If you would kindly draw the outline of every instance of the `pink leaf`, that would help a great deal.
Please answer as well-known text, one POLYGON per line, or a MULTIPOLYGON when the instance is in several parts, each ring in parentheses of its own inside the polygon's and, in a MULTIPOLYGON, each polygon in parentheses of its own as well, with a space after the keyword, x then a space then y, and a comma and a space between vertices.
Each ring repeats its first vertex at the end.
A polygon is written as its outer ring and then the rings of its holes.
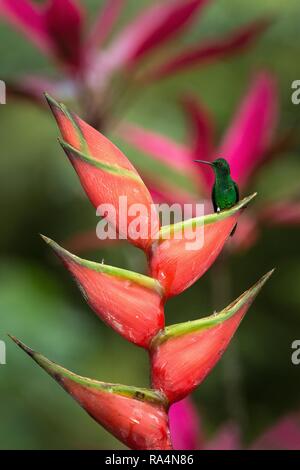
POLYGON ((44 13, 46 27, 50 38, 51 38, 57 56, 62 62, 75 69, 78 69, 81 64, 81 38, 83 18, 83 13, 74 0, 51 0, 44 13))
POLYGON ((258 439, 255 442, 251 447, 251 449, 260 450, 300 450, 300 418, 299 414, 297 415, 292 415, 288 416, 280 421, 274 426, 267 431, 258 439))
POLYGON ((176 450, 196 450, 199 448, 201 432, 200 422, 200 418, 197 413, 197 409, 190 398, 186 398, 174 404, 170 407, 169 414, 169 424, 173 448, 176 450))
POLYGON ((190 95, 182 98, 182 103, 188 118, 190 119, 194 134, 193 151, 196 157, 200 159, 209 160, 211 159, 213 149, 214 129, 213 121, 208 111, 201 102, 200 103, 197 97, 190 95))
POLYGON ((256 242, 259 236, 259 227, 257 219, 250 213, 243 213, 240 218, 238 225, 233 238, 232 239, 232 243, 231 248, 233 252, 240 251, 245 251, 251 248, 256 242))
POLYGON ((0 0, 0 15, 6 19, 25 34, 38 48, 47 53, 50 51, 52 46, 46 28, 42 11, 36 4, 29 0, 0 0))
POLYGON ((272 77, 266 73, 262 73, 256 77, 250 89, 238 110, 231 126, 227 132, 220 147, 219 154, 227 159, 231 167, 231 173, 233 178, 240 185, 245 185, 250 176, 257 167, 262 163, 274 129, 277 118, 277 95, 276 86, 272 77))
MULTIPOLYGON (((192 129, 191 135, 192 143, 192 155, 193 159, 200 159, 208 161, 213 160, 215 156, 214 153, 214 128, 213 121, 209 113, 194 95, 185 97, 182 101, 184 107, 188 118, 189 118, 192 129)), ((193 173, 198 176, 198 183, 205 192, 210 194, 213 181, 213 173, 210 168, 208 168, 204 165, 193 164, 193 173)))
POLYGON ((278 202, 271 203, 263 208, 260 214, 260 220, 271 225, 296 225, 296 226, 300 224, 300 201, 280 201, 278 202))
POLYGON ((192 170, 193 166, 191 163, 191 158, 189 149, 185 146, 180 144, 161 134, 151 131, 142 128, 129 123, 124 123, 119 129, 119 133, 123 140, 142 152, 153 157, 157 160, 172 167, 177 169, 181 172, 183 171, 192 170))
MULTIPOLYGON (((166 203, 171 205, 175 203, 183 205, 186 204, 190 204, 193 208, 198 201, 195 195, 187 191, 181 189, 176 186, 168 184, 166 181, 156 180, 155 183, 150 183, 146 178, 146 183, 155 203, 158 204, 166 203)), ((190 217, 194 216, 196 213, 195 209, 191 210, 190 217)))
POLYGON ((168 40, 181 30, 195 15, 198 10, 206 4, 208 0, 172 0, 157 3, 144 11, 127 26, 119 35, 107 52, 113 64, 118 67, 125 65, 133 65, 142 57, 147 53, 168 40))
POLYGON ((221 59, 235 53, 248 46, 269 26, 270 20, 262 19, 244 27, 230 35, 208 42, 207 40, 206 44, 198 46, 182 52, 164 63, 145 75, 143 78, 147 80, 153 80, 160 79, 181 71, 189 67, 201 65, 212 61, 221 59))
POLYGON ((115 23, 121 12, 124 2, 124 0, 106 0, 104 7, 102 7, 98 17, 95 22, 87 40, 88 47, 99 47, 106 39, 110 33, 115 23))
POLYGON ((73 98, 76 93, 76 85, 70 80, 62 80, 52 79, 48 77, 31 75, 20 76, 17 82, 8 83, 7 89, 9 94, 14 97, 23 98, 33 101, 40 105, 45 106, 44 94, 45 90, 52 94, 56 95, 60 99, 68 99, 73 98))
POLYGON ((241 443, 240 434, 239 430, 237 426, 233 424, 225 424, 222 428, 218 430, 218 431, 208 443, 205 447, 205 450, 241 450, 241 443))

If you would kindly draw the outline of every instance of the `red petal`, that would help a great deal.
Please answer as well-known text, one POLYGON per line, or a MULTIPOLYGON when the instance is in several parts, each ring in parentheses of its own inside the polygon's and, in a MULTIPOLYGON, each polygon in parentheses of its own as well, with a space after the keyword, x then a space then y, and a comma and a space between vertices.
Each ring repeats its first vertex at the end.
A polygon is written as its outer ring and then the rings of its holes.
POLYGON ((126 339, 142 347, 147 348, 151 340, 164 325, 163 291, 159 283, 151 278, 126 270, 84 260, 66 251, 50 239, 43 237, 46 242, 52 247, 74 278, 89 305, 104 322, 126 339))
POLYGON ((189 394, 202 382, 218 361, 225 350, 238 326, 258 292, 273 272, 270 272, 251 288, 220 313, 198 320, 167 327, 154 341, 151 357, 152 369, 152 386, 165 394, 171 403, 180 400, 189 394))
POLYGON ((191 239, 192 232, 184 232, 181 239, 172 238, 166 240, 165 232, 168 236, 169 227, 162 227, 159 241, 153 245, 153 251, 150 257, 150 261, 151 275, 158 280, 164 288, 167 297, 173 296, 179 294, 190 286, 206 272, 216 259, 223 247, 237 221, 240 209, 250 201, 255 195, 245 199, 231 209, 219 213, 193 219, 171 226, 172 231, 175 227, 175 233, 182 233, 182 228, 195 227, 194 231, 195 237, 191 239), (200 245, 192 249, 189 243, 199 239, 200 245))
POLYGON ((0 15, 6 19, 20 30, 39 48, 48 54, 50 50, 51 52, 52 44, 47 32, 42 11, 40 7, 29 0, 1 0, 0 7, 0 15))
POLYGON ((229 162, 233 179, 240 185, 245 185, 251 175, 263 161, 272 136, 277 118, 277 93, 275 84, 273 78, 265 72, 256 77, 251 87, 236 114, 232 124, 226 134, 219 150, 219 154, 223 155, 229 162))
POLYGON ((251 44, 269 25, 271 21, 264 19, 262 19, 244 27, 230 35, 221 38, 180 53, 163 64, 154 69, 150 72, 145 74, 144 79, 153 81, 152 80, 160 79, 183 70, 189 67, 201 65, 212 61, 221 59, 227 56, 237 52, 251 44))
POLYGON ((127 238, 135 245, 147 251, 151 240, 151 236, 155 234, 159 227, 159 220, 150 194, 136 170, 122 152, 109 140, 74 114, 70 113, 64 106, 57 103, 47 95, 48 101, 56 119, 61 132, 66 143, 62 144, 80 179, 82 185, 92 204, 97 208, 102 204, 109 204, 114 207, 116 217, 110 213, 106 218, 116 229, 122 238, 127 238), (119 206, 121 196, 127 198, 127 207, 131 208, 135 204, 141 204, 145 212, 142 216, 141 233, 133 233, 131 224, 138 215, 128 215, 126 221, 126 208, 119 206), (119 220, 125 217, 124 226, 120 226, 119 220))
POLYGON ((61 61, 75 70, 79 69, 82 64, 81 49, 81 38, 83 22, 83 12, 73 0, 51 0, 44 12, 45 25, 49 36, 52 40, 56 55, 61 61))
POLYGON ((50 361, 40 354, 32 350, 12 336, 12 339, 30 356, 50 375, 87 411, 90 416, 129 448, 139 450, 168 450, 172 449, 169 436, 168 419, 163 398, 156 391, 127 386, 106 383, 79 376, 50 361))
POLYGON ((182 29, 190 19, 191 20, 198 10, 206 4, 208 0, 173 0, 157 3, 150 7, 130 23, 119 35, 107 52, 111 62, 118 67, 125 65, 133 65, 148 52, 161 45, 172 37, 182 29))

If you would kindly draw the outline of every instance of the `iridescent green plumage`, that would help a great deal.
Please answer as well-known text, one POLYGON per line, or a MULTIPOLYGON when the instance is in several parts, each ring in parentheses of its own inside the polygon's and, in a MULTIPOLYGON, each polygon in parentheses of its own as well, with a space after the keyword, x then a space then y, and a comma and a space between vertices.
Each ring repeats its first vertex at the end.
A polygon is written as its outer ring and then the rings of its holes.
MULTIPOLYGON (((212 191, 212 201, 215 213, 223 210, 228 209, 234 205, 239 201, 239 191, 237 183, 232 180, 230 173, 230 167, 227 161, 223 157, 210 162, 199 160, 194 160, 197 162, 204 163, 209 165, 213 168, 215 176, 215 180, 214 185, 212 191)), ((236 226, 235 226, 231 234, 232 236, 235 231, 236 226)))

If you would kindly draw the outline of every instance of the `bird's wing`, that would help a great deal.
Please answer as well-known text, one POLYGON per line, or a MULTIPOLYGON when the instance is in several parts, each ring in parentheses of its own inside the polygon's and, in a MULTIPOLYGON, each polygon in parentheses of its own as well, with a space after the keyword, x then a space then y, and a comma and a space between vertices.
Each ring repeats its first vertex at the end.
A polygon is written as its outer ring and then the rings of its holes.
POLYGON ((212 190, 212 201, 214 209, 214 212, 217 212, 218 210, 218 206, 216 200, 215 187, 215 183, 212 190))
POLYGON ((239 189, 237 183, 234 182, 234 186, 236 194, 236 201, 237 203, 240 199, 239 189))

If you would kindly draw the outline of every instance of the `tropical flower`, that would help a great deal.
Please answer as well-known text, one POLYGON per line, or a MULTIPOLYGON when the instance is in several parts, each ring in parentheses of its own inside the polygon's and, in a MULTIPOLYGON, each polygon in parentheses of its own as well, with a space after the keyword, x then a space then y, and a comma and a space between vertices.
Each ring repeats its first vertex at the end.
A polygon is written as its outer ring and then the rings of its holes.
POLYGON ((44 77, 28 75, 10 84, 10 90, 14 93, 41 102, 42 97, 41 93, 46 89, 62 99, 77 99, 89 123, 103 129, 106 116, 119 99, 120 95, 133 83, 135 91, 139 83, 141 89, 149 82, 169 76, 193 66, 201 66, 240 51, 249 45, 265 30, 270 21, 264 18, 246 25, 224 37, 220 37, 176 51, 156 60, 151 58, 151 66, 145 68, 145 59, 147 59, 177 36, 182 33, 211 0, 166 0, 157 2, 142 11, 132 20, 112 39, 108 41, 126 2, 125 0, 107 0, 96 17, 94 23, 87 27, 86 22, 87 12, 82 4, 75 0, 51 0, 38 4, 31 0, 0 0, 0 16, 19 30, 44 54, 53 60, 62 73, 59 78, 44 77))
MULTIPOLYGON (((213 184, 213 172, 204 165, 194 163, 195 159, 211 161, 221 156, 225 158, 230 165, 232 178, 237 182, 242 193, 249 188, 260 170, 276 154, 272 150, 274 146, 274 136, 278 120, 278 100, 276 84, 274 79, 268 72, 262 72, 255 76, 249 89, 238 108, 232 122, 219 143, 215 145, 213 120, 208 112, 195 96, 185 97, 182 102, 190 123, 191 133, 190 142, 186 145, 180 144, 165 136, 155 132, 141 128, 131 123, 125 123, 120 126, 119 133, 123 140, 135 148, 141 153, 140 164, 141 170, 155 200, 159 202, 178 203, 182 204, 201 199, 205 202, 206 210, 211 210, 210 197, 213 184), (157 161, 165 167, 165 174, 177 172, 191 180, 198 191, 198 195, 191 190, 183 189, 172 183, 172 178, 168 179, 151 171, 151 181, 142 158, 147 158, 153 161, 157 161)), ((231 245, 233 248, 244 249, 249 248, 256 241, 262 224, 299 224, 300 204, 297 200, 283 200, 279 202, 275 200, 257 206, 242 216, 231 245)))
POLYGON ((152 198, 140 176, 124 154, 105 137, 65 107, 48 96, 48 101, 62 135, 61 145, 78 175, 83 188, 93 205, 110 204, 117 209, 118 198, 126 196, 131 204, 140 204, 146 209, 139 224, 147 228, 150 224, 152 229, 145 238, 143 231, 134 232, 130 229, 133 219, 128 217, 124 226, 119 219, 108 218, 107 222, 116 229, 117 233, 144 252, 148 260, 149 272, 148 276, 116 267, 81 259, 61 247, 47 237, 43 237, 58 256, 77 284, 86 301, 100 319, 125 339, 146 350, 149 354, 151 369, 151 388, 143 389, 125 385, 106 383, 79 376, 50 361, 14 337, 11 338, 44 369, 97 421, 127 446, 134 449, 172 449, 172 442, 168 420, 168 412, 170 405, 188 396, 205 378, 221 357, 244 316, 258 293, 273 271, 268 273, 227 307, 204 318, 165 327, 164 306, 167 299, 184 291, 207 271, 221 251, 241 213, 256 194, 245 198, 229 210, 183 221, 171 226, 160 226, 158 215, 153 209, 152 198), (185 228, 192 228, 195 234, 200 230, 204 231, 203 243, 192 250, 188 247, 185 228))

